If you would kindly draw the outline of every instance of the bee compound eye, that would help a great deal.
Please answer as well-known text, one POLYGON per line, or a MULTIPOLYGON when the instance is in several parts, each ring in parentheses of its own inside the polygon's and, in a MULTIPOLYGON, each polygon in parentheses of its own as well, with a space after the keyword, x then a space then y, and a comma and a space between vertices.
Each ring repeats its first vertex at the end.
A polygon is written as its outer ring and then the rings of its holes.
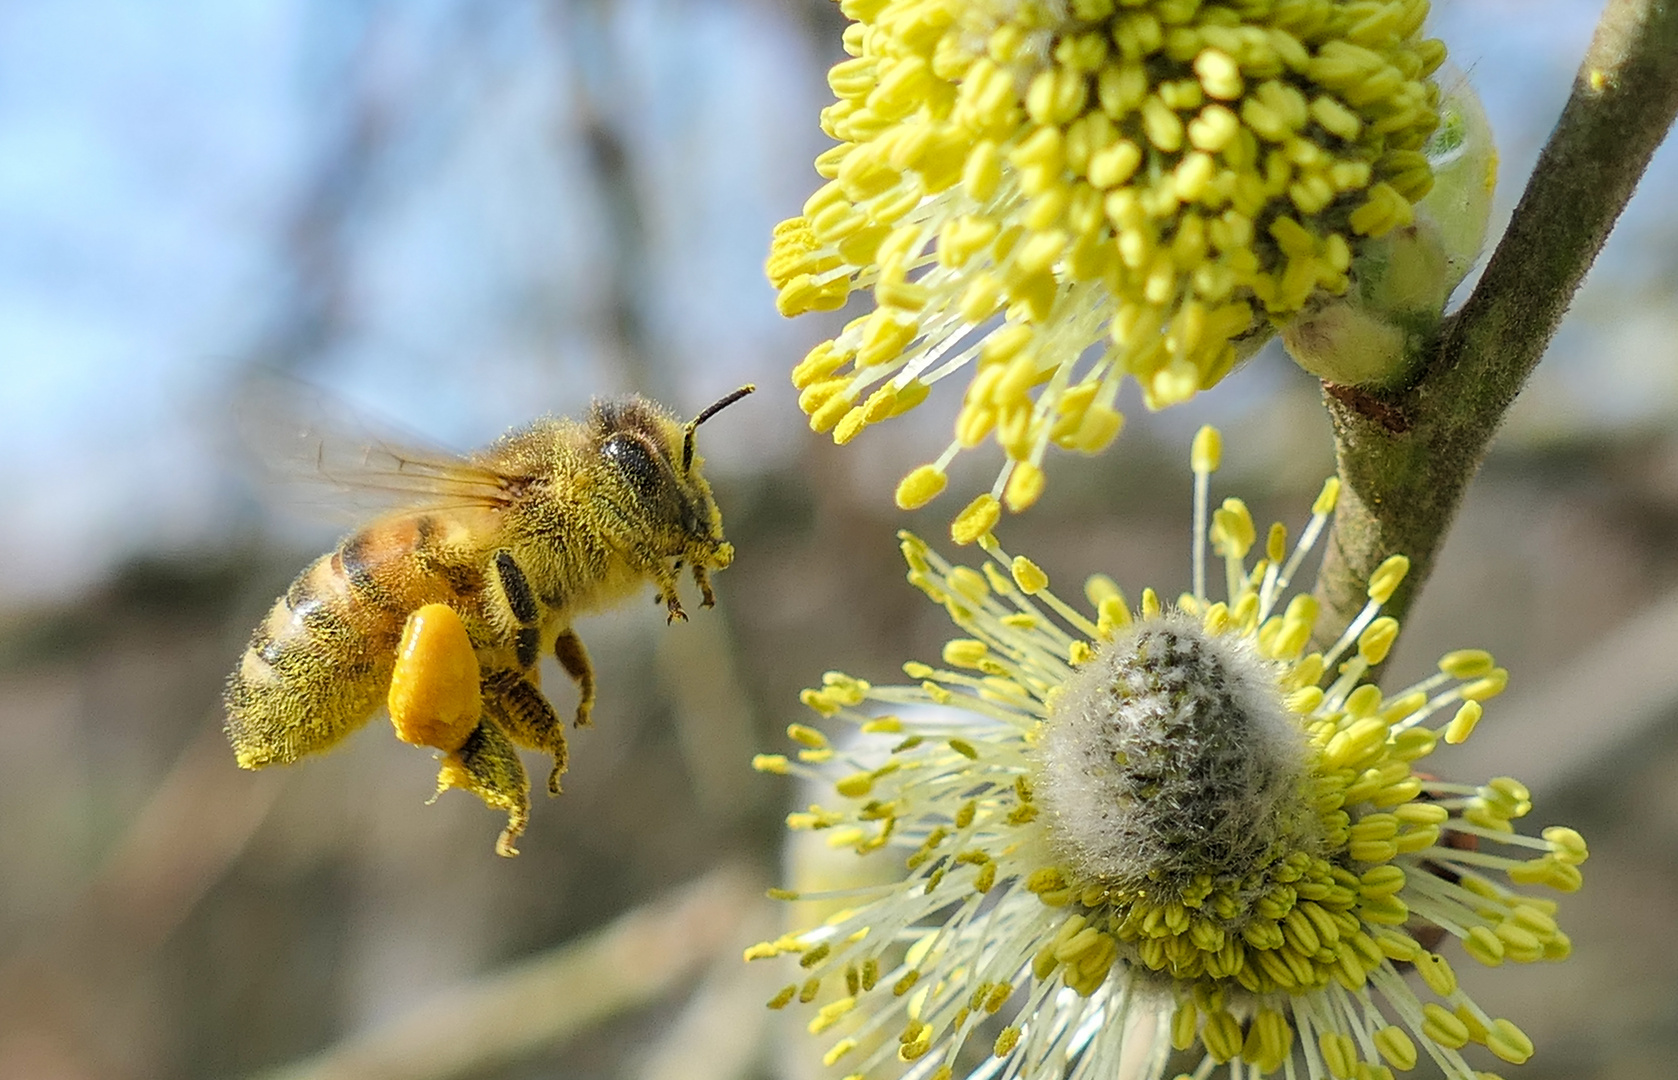
POLYGON ((658 488, 661 480, 659 466, 641 440, 631 435, 620 433, 609 437, 600 448, 602 456, 616 465, 631 481, 640 492, 649 494, 658 488))

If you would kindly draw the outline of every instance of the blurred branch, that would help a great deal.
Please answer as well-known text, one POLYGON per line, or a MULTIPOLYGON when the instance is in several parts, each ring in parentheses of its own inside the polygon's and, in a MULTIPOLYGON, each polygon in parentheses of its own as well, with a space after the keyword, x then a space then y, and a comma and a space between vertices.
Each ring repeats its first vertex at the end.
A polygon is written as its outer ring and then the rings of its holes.
POLYGON ((206 725, 203 734, 188 745, 81 894, 66 902, 61 921, 0 964, 0 1014, 9 1017, 9 1036, 28 1031, 91 1064, 104 1051, 94 1003, 124 976, 132 974, 163 943, 243 853, 284 784, 277 773, 254 777, 235 768, 219 726, 206 725))
POLYGON ((1667 0, 1608 0, 1570 98, 1484 275, 1463 309, 1445 322, 1437 347, 1414 385, 1388 396, 1325 384, 1326 402, 1336 430, 1342 493, 1315 593, 1323 611, 1322 633, 1332 639, 1362 608, 1369 576, 1387 556, 1400 552, 1411 558, 1411 573, 1385 610, 1402 619, 1431 570, 1439 548, 1493 434, 1548 346, 1573 296, 1678 112, 1678 5, 1667 0))
POLYGON ((659 901, 633 911, 587 937, 441 994, 402 1016, 330 1048, 315 1057, 261 1074, 261 1080, 432 1080, 464 1076, 557 1044, 607 1019, 660 997, 713 957, 738 962, 731 953, 746 944, 766 905, 752 873, 737 867, 724 867, 659 901))
MULTIPOLYGON (((783 983, 783 973, 766 964, 745 964, 732 952, 718 957, 684 1009, 624 1075, 644 1080, 732 1080, 751 1075, 768 1050, 766 1031, 774 1014, 765 1005, 783 983)), ((774 910, 760 905, 752 937, 769 938, 777 934, 774 910)))

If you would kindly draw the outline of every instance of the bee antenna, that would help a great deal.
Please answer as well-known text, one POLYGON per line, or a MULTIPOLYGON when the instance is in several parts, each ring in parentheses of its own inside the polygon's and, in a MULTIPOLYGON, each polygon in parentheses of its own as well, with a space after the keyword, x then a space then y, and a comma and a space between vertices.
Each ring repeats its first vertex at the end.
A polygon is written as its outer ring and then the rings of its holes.
POLYGON ((683 449, 682 470, 684 474, 690 470, 694 449, 695 430, 701 424, 723 409, 747 396, 756 390, 755 384, 747 384, 725 396, 702 411, 686 425, 683 449))

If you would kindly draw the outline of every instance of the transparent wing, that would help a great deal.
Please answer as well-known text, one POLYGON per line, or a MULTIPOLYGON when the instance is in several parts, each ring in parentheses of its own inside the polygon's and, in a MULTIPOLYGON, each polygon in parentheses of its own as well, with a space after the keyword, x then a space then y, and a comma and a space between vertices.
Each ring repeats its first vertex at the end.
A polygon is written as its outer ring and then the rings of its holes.
POLYGON ((249 378, 238 394, 236 417, 241 443, 255 455, 271 479, 305 485, 318 497, 306 501, 328 503, 339 509, 366 512, 375 510, 506 506, 525 479, 501 473, 479 455, 462 455, 432 445, 385 422, 375 421, 314 386, 267 371, 249 378))

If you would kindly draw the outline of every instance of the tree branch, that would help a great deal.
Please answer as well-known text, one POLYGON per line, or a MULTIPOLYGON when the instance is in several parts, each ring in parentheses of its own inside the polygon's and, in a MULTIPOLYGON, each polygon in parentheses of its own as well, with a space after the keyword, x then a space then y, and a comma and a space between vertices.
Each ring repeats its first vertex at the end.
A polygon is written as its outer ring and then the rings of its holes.
POLYGON ((1541 358, 1577 289, 1678 112, 1678 3, 1673 0, 1608 0, 1574 89, 1483 277, 1464 307, 1443 324, 1436 348, 1410 388, 1385 395, 1325 386, 1325 399, 1336 433, 1342 493, 1315 592, 1323 614, 1320 633, 1332 639, 1364 605, 1368 577, 1386 557, 1399 552, 1411 558, 1412 572, 1385 610, 1402 619, 1430 571, 1447 530, 1503 416, 1541 358))
POLYGON ((378 1028, 356 1035, 312 1058, 260 1074, 260 1080, 442 1080, 476 1074, 555 1045, 611 1017, 643 1005, 665 993, 724 952, 735 951, 772 921, 751 873, 735 866, 726 866, 650 905, 632 911, 596 933, 439 995, 378 1028))

